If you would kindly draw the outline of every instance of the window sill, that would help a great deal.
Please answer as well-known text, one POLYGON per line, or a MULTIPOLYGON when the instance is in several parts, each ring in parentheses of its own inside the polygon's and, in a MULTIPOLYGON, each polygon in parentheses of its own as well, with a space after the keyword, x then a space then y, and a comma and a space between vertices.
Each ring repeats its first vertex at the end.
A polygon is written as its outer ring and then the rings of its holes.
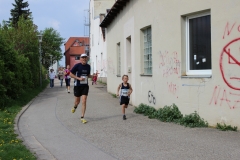
POLYGON ((185 76, 181 76, 181 78, 212 78, 212 75, 183 75, 185 76))
POLYGON ((141 76, 152 77, 152 75, 142 74, 139 75, 141 76))

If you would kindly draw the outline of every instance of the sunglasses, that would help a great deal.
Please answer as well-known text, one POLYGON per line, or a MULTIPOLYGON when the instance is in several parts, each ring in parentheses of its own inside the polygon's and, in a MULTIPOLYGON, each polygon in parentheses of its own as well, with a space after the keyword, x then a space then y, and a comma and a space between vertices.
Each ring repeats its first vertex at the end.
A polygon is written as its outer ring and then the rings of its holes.
POLYGON ((80 57, 83 58, 88 58, 86 57, 80 57))

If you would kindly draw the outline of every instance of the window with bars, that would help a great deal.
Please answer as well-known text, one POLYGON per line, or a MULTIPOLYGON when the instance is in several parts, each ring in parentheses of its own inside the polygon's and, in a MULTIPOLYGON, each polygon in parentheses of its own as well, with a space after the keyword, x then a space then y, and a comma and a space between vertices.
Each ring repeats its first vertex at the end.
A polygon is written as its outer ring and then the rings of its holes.
POLYGON ((186 17, 186 26, 187 26, 186 30, 187 36, 187 50, 187 75, 210 75, 212 74, 211 67, 211 18, 209 13, 201 13, 203 14, 199 14, 186 17))
POLYGON ((121 74, 121 56, 120 43, 118 43, 117 46, 117 75, 120 76, 121 74))
POLYGON ((151 31, 151 27, 149 27, 143 30, 144 39, 143 37, 144 47, 143 50, 144 48, 143 54, 144 52, 143 58, 144 56, 143 60, 144 66, 143 64, 144 70, 144 74, 147 75, 152 75, 152 40, 151 31))

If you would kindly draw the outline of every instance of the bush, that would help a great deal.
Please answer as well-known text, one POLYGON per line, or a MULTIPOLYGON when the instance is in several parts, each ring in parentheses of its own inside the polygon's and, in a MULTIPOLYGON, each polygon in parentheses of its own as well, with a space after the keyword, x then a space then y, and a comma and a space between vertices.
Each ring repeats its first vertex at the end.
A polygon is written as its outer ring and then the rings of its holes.
POLYGON ((205 121, 204 120, 204 119, 200 117, 196 111, 194 113, 187 115, 186 115, 181 119, 177 122, 181 125, 192 128, 197 127, 208 127, 208 123, 205 121))
POLYGON ((217 123, 217 127, 216 128, 222 131, 237 131, 237 127, 236 126, 232 127, 231 125, 226 125, 225 122, 222 126, 220 123, 217 123))
POLYGON ((135 107, 134 112, 140 114, 142 114, 149 117, 150 118, 154 118, 164 122, 173 122, 184 126, 193 128, 194 127, 208 127, 208 123, 201 118, 200 117, 195 110, 194 114, 193 112, 192 114, 183 116, 177 106, 174 104, 170 106, 164 106, 164 107, 157 110, 153 107, 143 104, 141 104, 137 107, 135 107))
POLYGON ((148 116, 148 118, 155 118, 154 112, 155 114, 156 110, 156 109, 147 105, 141 103, 139 106, 140 107, 135 107, 134 112, 139 114, 143 114, 144 116, 148 116))
POLYGON ((113 98, 117 98, 117 95, 113 93, 111 94, 113 98))
POLYGON ((174 104, 171 106, 164 106, 164 107, 159 109, 157 112, 155 117, 161 121, 166 122, 176 122, 183 117, 183 116, 176 105, 174 104))

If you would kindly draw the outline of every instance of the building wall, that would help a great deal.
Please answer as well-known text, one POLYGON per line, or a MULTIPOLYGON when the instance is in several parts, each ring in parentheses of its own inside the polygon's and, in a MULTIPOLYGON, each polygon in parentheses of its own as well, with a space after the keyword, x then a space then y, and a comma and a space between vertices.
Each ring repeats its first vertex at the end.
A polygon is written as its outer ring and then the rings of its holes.
POLYGON ((70 37, 66 43, 65 44, 65 64, 66 66, 63 67, 66 67, 69 64, 71 69, 76 63, 79 63, 79 60, 75 60, 75 56, 79 56, 84 53, 88 54, 89 41, 89 37, 70 37), (81 43, 82 46, 80 46, 80 41, 81 43))
POLYGON ((83 53, 85 53, 85 46, 74 46, 70 47, 70 53, 69 51, 70 55, 74 54, 75 55, 79 55, 83 53))
POLYGON ((183 114, 188 114, 197 111, 201 117, 208 121, 210 125, 216 125, 216 123, 223 122, 240 127, 240 95, 239 70, 240 25, 239 15, 240 5, 240 0, 225 1, 223 0, 217 1, 201 0, 203 1, 193 0, 172 1, 162 0, 142 0, 140 1, 130 1, 116 17, 107 29, 107 37, 108 87, 108 91, 112 93, 116 93, 117 85, 122 82, 121 77, 124 73, 130 75, 129 81, 132 85, 134 90, 131 98, 131 102, 135 107, 142 103, 158 108, 175 103, 183 114), (202 12, 209 11, 211 16, 211 54, 212 74, 210 77, 186 76, 186 27, 185 16, 202 12), (142 55, 143 51, 143 46, 141 29, 150 25, 152 29, 152 68, 153 66, 152 76, 141 76, 143 69, 142 55), (116 77, 117 63, 116 47, 119 42, 121 45, 121 76, 116 77), (224 47, 230 48, 235 57, 230 56, 224 51, 224 47), (149 92, 157 100, 154 105, 148 98, 149 92), (127 72, 130 68, 131 73, 127 72), (231 80, 230 76, 235 77, 231 80))
POLYGON ((107 61, 106 46, 106 42, 104 41, 103 34, 100 26, 100 14, 106 14, 106 10, 111 8, 116 0, 91 0, 90 3, 90 47, 91 49, 90 56, 91 74, 96 73, 96 69, 100 73, 98 76, 98 80, 103 81, 101 82, 106 82, 107 76, 107 61))
POLYGON ((75 56, 70 56, 70 64, 71 64, 70 68, 73 68, 74 65, 78 63, 80 63, 80 59, 78 60, 75 59, 75 56))
POLYGON ((106 13, 106 9, 110 9, 113 5, 115 1, 116 0, 90 0, 91 5, 92 4, 90 8, 92 9, 90 11, 92 14, 91 13, 92 17, 90 18, 95 19, 93 18, 98 18, 101 13, 106 13))

